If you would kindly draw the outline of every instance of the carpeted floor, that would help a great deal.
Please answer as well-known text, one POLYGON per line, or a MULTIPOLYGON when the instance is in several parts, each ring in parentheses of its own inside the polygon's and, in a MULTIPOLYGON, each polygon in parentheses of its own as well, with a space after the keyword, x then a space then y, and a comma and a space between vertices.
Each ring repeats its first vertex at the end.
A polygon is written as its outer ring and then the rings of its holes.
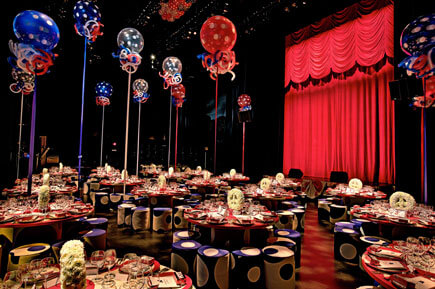
MULTIPOLYGON (((333 234, 331 229, 324 225, 318 224, 317 215, 317 209, 315 203, 309 202, 306 212, 305 221, 305 231, 303 235, 302 246, 301 268, 298 269, 296 275, 296 289, 327 289, 356 288, 363 285, 373 285, 372 279, 357 266, 346 264, 342 262, 334 260, 333 234)), ((150 231, 134 232, 126 228, 118 228, 116 221, 116 213, 103 215, 109 219, 107 242, 108 248, 115 248, 119 257, 128 252, 153 256, 163 264, 169 266, 172 240, 172 233, 162 234, 150 231)))

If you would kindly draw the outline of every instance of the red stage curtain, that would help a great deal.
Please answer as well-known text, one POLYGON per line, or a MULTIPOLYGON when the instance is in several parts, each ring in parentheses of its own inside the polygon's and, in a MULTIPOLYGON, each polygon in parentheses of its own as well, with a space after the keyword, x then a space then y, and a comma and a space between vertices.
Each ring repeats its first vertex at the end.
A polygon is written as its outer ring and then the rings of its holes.
POLYGON ((307 80, 312 79, 323 79, 333 73, 339 74, 344 73, 350 70, 356 65, 365 67, 372 66, 380 62, 386 57, 393 57, 394 53, 393 12, 393 5, 389 5, 381 9, 373 11, 371 14, 364 15, 359 18, 305 40, 298 44, 286 47, 285 60, 285 86, 303 83, 307 80))
POLYGON ((304 83, 298 90, 292 88, 287 92, 285 100, 283 169, 286 173, 291 168, 300 168, 308 176, 328 178, 331 171, 347 171, 350 178, 356 177, 368 182, 393 183, 394 177, 394 109, 387 84, 394 79, 393 66, 384 60, 393 56, 393 5, 388 5, 369 14, 317 35, 298 44, 286 48, 286 86, 304 83))

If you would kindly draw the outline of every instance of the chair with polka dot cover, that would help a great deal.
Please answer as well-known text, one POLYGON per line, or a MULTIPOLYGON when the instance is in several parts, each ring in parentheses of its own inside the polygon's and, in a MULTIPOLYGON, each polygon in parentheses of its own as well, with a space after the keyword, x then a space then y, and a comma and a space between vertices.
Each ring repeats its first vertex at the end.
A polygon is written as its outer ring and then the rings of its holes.
POLYGON ((133 230, 137 231, 144 230, 148 230, 150 227, 150 209, 147 207, 140 206, 138 207, 132 208, 132 218, 131 225, 133 230))
POLYGON ((118 206, 122 203, 122 195, 117 193, 112 193, 109 195, 110 207, 114 210, 116 210, 118 206))
POLYGON ((292 229, 302 233, 304 232, 305 224, 305 211, 303 208, 297 207, 289 210, 290 211, 295 215, 293 227, 292 229))
POLYGON ((295 263, 294 252, 288 248, 283 246, 275 245, 271 245, 266 247, 262 250, 264 258, 265 287, 267 289, 286 288, 291 289, 295 289, 295 263))
POLYGON ((172 244, 171 261, 171 268, 175 270, 175 271, 179 271, 191 277, 194 282, 196 275, 195 274, 196 270, 195 266, 195 262, 197 251, 202 245, 194 240, 181 240, 172 244))
POLYGON ((134 204, 126 203, 124 203, 118 206, 117 217, 117 225, 121 227, 124 226, 129 226, 131 225, 131 221, 132 209, 136 207, 134 204))
POLYGON ((184 217, 184 210, 187 209, 191 208, 190 206, 186 205, 182 205, 174 207, 173 212, 173 225, 174 229, 186 229, 189 227, 189 223, 184 217))
POLYGON ((91 229, 97 228, 105 230, 107 230, 108 226, 108 219, 103 217, 100 217, 96 218, 88 218, 83 221, 86 222, 91 229))
POLYGON ((263 259, 261 250, 257 248, 250 247, 246 247, 239 250, 232 251, 231 255, 231 259, 230 278, 231 288, 241 289, 260 288, 264 288, 264 280, 263 259))
POLYGON ((353 229, 347 228, 341 228, 339 227, 334 229, 334 258, 337 260, 347 262, 351 264, 358 264, 358 249, 360 241, 359 240, 359 233, 353 229))
POLYGON ((83 237, 86 253, 90 253, 96 250, 105 250, 106 248, 107 231, 100 229, 93 229, 85 234, 83 237))
POLYGON ((330 211, 330 207, 328 207, 332 204, 331 202, 326 200, 327 199, 319 199, 318 202, 318 221, 320 224, 325 223, 329 223, 330 211))
POLYGON ((347 219, 347 207, 343 205, 331 204, 330 206, 329 204, 330 210, 330 216, 329 220, 331 224, 335 224, 337 222, 342 221, 346 221, 347 219))
POLYGON ((106 212, 108 212, 110 208, 109 198, 109 194, 106 192, 96 192, 95 195, 95 213, 106 212))
POLYGON ((173 233, 173 243, 177 242, 181 240, 198 240, 202 237, 201 236, 200 232, 195 231, 191 230, 181 230, 173 233))
POLYGON ((153 210, 153 223, 152 227, 153 231, 161 233, 167 232, 172 230, 172 209, 168 207, 155 207, 153 210))
POLYGON ((274 235, 277 237, 281 237, 288 238, 295 242, 296 244, 294 252, 295 252, 295 264, 296 268, 300 268, 301 253, 302 245, 301 247, 302 242, 302 238, 301 233, 298 232, 294 230, 286 229, 279 229, 275 230, 274 235))
POLYGON ((293 228, 293 224, 295 219, 295 214, 288 210, 280 210, 276 212, 279 218, 279 219, 275 224, 274 226, 278 229, 291 229, 293 228))
POLYGON ((197 288, 210 288, 229 289, 229 277, 230 255, 228 251, 226 250, 215 248, 211 246, 206 245, 199 248, 198 250, 196 262, 196 282, 197 288))
POLYGON ((19 265, 27 263, 34 259, 38 259, 46 257, 50 252, 51 245, 44 243, 33 243, 17 247, 13 249, 9 252, 7 268, 7 271, 11 271, 17 269, 19 265))

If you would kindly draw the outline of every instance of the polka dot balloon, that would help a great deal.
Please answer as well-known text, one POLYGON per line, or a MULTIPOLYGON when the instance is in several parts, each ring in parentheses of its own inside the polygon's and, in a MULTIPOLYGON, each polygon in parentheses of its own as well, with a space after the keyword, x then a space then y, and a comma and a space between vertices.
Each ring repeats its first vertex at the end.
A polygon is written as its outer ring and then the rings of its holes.
POLYGON ((59 28, 52 18, 40 12, 32 10, 27 10, 19 13, 15 18, 13 22, 13 29, 16 36, 21 43, 32 45, 34 48, 41 49, 45 51, 51 51, 58 43, 60 36, 59 28))
POLYGON ((239 96, 237 101, 239 106, 241 107, 239 108, 242 108, 247 107, 251 105, 251 100, 250 96, 246 94, 243 94, 239 96))
POLYGON ((236 43, 237 35, 236 29, 233 23, 227 18, 223 16, 214 16, 207 19, 202 26, 200 33, 201 44, 202 44, 205 50, 212 54, 218 51, 227 51, 232 49, 236 43))
POLYGON ((84 26, 88 21, 92 20, 97 22, 101 21, 101 15, 99 9, 93 2, 83 1, 78 1, 75 5, 73 10, 73 14, 75 19, 78 24, 84 26))
POLYGON ((433 14, 421 16, 417 18, 406 26, 401 35, 400 41, 402 49, 405 53, 409 55, 413 55, 427 48, 435 46, 435 13, 431 13, 433 14))
POLYGON ((139 53, 141 52, 144 46, 144 40, 142 35, 137 29, 133 28, 123 28, 118 34, 117 38, 117 42, 118 46, 123 46, 126 48, 130 49, 132 52, 139 53))
POLYGON ((113 88, 111 84, 107 82, 103 81, 98 83, 97 84, 95 89, 97 96, 105 97, 109 98, 112 94, 113 92, 113 88))

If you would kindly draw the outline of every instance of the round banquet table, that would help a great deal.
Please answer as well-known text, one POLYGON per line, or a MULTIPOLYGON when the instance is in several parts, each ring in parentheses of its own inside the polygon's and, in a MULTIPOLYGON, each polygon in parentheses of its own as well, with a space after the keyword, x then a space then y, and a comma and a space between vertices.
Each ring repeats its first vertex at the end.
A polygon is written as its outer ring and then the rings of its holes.
POLYGON ((248 246, 251 242, 251 230, 264 230, 278 221, 278 216, 274 216, 273 221, 269 222, 262 222, 254 218, 254 221, 249 225, 240 225, 232 222, 236 220, 236 217, 232 215, 226 217, 226 223, 220 224, 210 223, 203 219, 195 219, 190 217, 189 214, 185 213, 185 219, 190 223, 197 226, 210 229, 210 238, 212 243, 219 240, 223 242, 228 240, 232 243, 237 243, 243 239, 243 243, 248 246))
MULTIPOLYGON (((78 191, 78 188, 75 186, 63 186, 65 187, 50 186, 50 194, 52 195, 63 194, 72 195, 78 191)), ((19 186, 13 186, 15 187, 3 189, 3 194, 7 197, 16 197, 20 196, 23 192, 22 188, 19 186)), ((32 185, 32 195, 36 195, 38 194, 39 186, 36 186, 32 185)), ((24 191, 27 193, 27 190, 24 191)))
MULTIPOLYGON (((170 268, 160 264, 157 260, 154 260, 154 265, 152 265, 153 269, 153 276, 158 276, 162 277, 167 276, 171 276, 175 271, 170 268)), ((97 277, 103 277, 107 274, 107 270, 101 269, 99 274, 95 275, 87 275, 87 289, 100 289, 104 287, 99 283, 94 283, 93 279, 97 277)), ((123 283, 127 281, 127 274, 119 271, 120 266, 116 266, 110 271, 115 274, 115 282, 116 288, 122 288, 123 283)), ((195 289, 192 279, 188 275, 184 275, 185 277, 184 282, 186 283, 178 288, 182 289, 195 289)), ((49 289, 61 289, 60 283, 57 284, 47 288, 49 289)))
POLYGON ((352 208, 350 212, 351 217, 365 219, 377 224, 379 228, 380 236, 390 240, 395 239, 404 239, 408 236, 412 235, 419 236, 428 236, 430 237, 435 235, 435 223, 429 224, 424 224, 420 222, 418 218, 414 217, 409 217, 401 221, 399 220, 394 220, 383 218, 377 218, 376 216, 366 213, 362 213, 358 212, 358 209, 352 208))
POLYGON ((294 194, 284 194, 278 195, 266 193, 267 194, 256 194, 244 193, 246 198, 251 198, 255 200, 258 200, 262 205, 266 206, 269 210, 273 211, 280 210, 281 208, 281 202, 287 200, 291 200, 297 196, 294 194))
POLYGON ((14 218, 11 222, 0 223, 0 235, 2 235, 6 238, 13 244, 15 244, 16 238, 20 233, 22 231, 27 228, 47 226, 53 228, 56 233, 56 240, 62 240, 62 232, 63 224, 67 222, 79 219, 91 215, 95 209, 92 206, 86 205, 86 207, 79 212, 73 214, 69 213, 64 217, 55 218, 55 216, 51 217, 50 213, 54 213, 55 211, 49 213, 46 217, 42 216, 35 218, 35 221, 27 220, 20 223, 19 218, 14 218))
POLYGON ((166 204, 170 206, 171 207, 173 207, 173 198, 188 195, 190 194, 190 192, 187 188, 183 189, 179 189, 175 190, 167 188, 160 189, 159 191, 151 190, 139 187, 136 187, 131 190, 131 193, 135 195, 140 197, 144 196, 148 196, 149 200, 149 206, 153 206, 157 204, 166 204), (152 199, 155 198, 155 200, 152 199))
POLYGON ((392 282, 393 274, 395 274, 409 278, 424 278, 425 275, 430 279, 424 282, 432 282, 432 286, 426 287, 420 287, 423 288, 435 288, 435 274, 421 271, 417 269, 418 270, 414 273, 407 272, 406 269, 402 274, 399 272, 391 272, 376 269, 376 267, 370 265, 371 259, 370 255, 367 250, 363 254, 361 259, 361 263, 366 273, 374 280, 380 284, 383 288, 387 289, 408 288, 415 288, 410 285, 403 284, 403 287, 396 285, 392 282))

